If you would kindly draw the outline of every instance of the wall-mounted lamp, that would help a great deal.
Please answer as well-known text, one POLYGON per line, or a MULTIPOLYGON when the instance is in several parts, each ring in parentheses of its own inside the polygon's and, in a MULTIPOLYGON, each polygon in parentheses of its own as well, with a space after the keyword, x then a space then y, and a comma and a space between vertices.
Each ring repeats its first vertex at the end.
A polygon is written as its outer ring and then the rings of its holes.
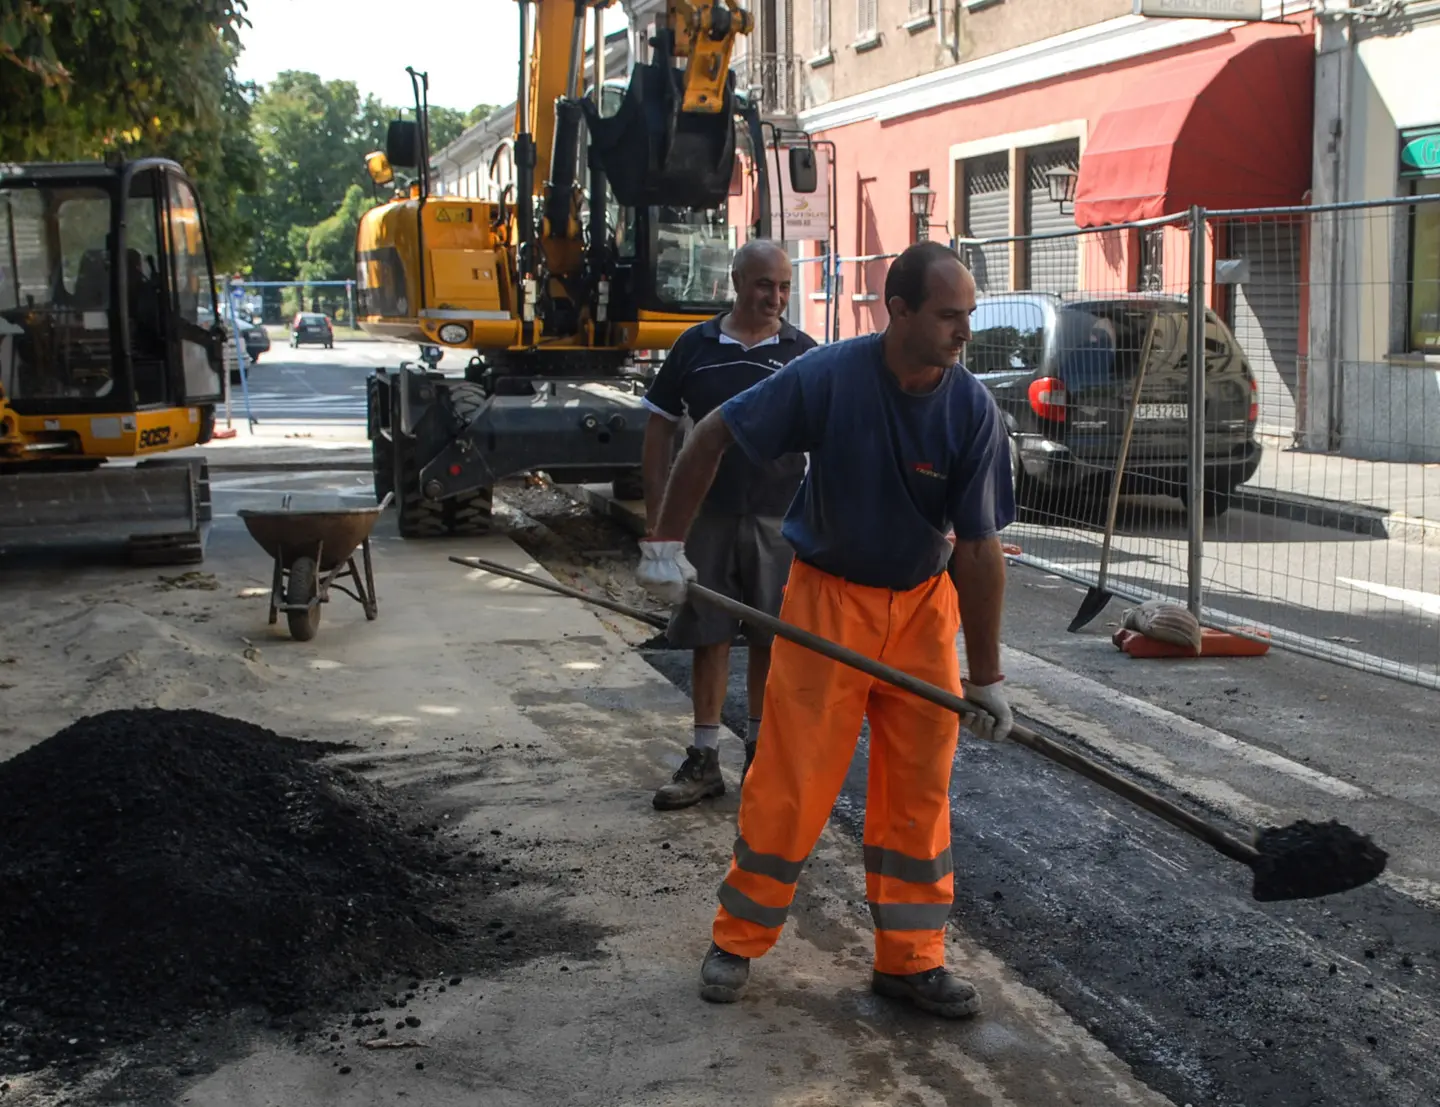
POLYGON ((1070 214, 1073 210, 1073 205, 1076 195, 1078 176, 1077 170, 1062 166, 1046 172, 1046 176, 1049 198, 1059 205, 1062 214, 1070 214))
POLYGON ((928 220, 933 211, 935 200, 935 192, 926 184, 922 183, 909 190, 911 209, 912 215, 928 220))

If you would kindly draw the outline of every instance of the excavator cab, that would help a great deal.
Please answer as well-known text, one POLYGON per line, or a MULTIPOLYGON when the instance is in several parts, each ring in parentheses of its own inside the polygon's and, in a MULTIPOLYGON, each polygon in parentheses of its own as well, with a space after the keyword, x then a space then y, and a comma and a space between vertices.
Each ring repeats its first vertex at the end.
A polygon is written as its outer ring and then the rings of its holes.
MULTIPOLYGON (((213 404, 223 397, 223 331, 218 328, 213 276, 195 190, 177 164, 156 160, 119 165, 10 166, 0 178, 0 380, 6 404, 16 416, 55 420, 74 416, 121 415, 213 404)), ((48 449, 10 450, 14 461, 37 453, 95 459, 146 452, 140 440, 66 440, 61 436, 48 449)), ((10 440, 0 433, 0 459, 10 440)))
POLYGON ((160 560, 194 560, 209 500, 203 467, 156 457, 210 440, 214 427, 214 406, 223 398, 225 330, 219 324, 213 273, 202 214, 194 187, 178 164, 163 158, 88 164, 41 164, 0 166, 0 549, 57 541, 117 537, 145 546, 160 560), (135 468, 101 468, 111 458, 142 458, 135 468))

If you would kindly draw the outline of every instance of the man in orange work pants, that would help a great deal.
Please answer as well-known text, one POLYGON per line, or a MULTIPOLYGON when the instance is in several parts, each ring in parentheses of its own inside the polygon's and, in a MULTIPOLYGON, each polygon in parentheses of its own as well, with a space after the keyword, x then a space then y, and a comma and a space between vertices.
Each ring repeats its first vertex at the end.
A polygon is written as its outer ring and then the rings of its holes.
MULTIPOLYGON (((984 712, 966 722, 981 737, 1003 737, 1013 723, 998 662, 1005 570, 998 534, 1014 517, 1007 431, 990 393, 959 364, 976 300, 975 282, 953 251, 935 242, 908 248, 890 267, 884 293, 891 318, 885 332, 813 349, 703 418, 674 465, 652 539, 643 543, 639 579, 658 599, 678 603, 695 577, 682 543, 725 450, 736 444, 757 463, 790 453, 808 453, 810 466, 782 529, 795 554, 781 619, 959 694, 962 689, 955 638, 964 625, 970 679, 964 695, 984 712)), ((803 867, 843 785, 864 717, 871 725, 864 848, 867 894, 877 941, 872 989, 945 1017, 972 1017, 980 1007, 977 991, 944 968, 944 930, 953 901, 948 785, 960 724, 954 714, 781 639, 773 649, 758 751, 742 794, 738 835, 700 975, 703 999, 734 1002, 748 981, 749 965, 778 941, 803 867)))

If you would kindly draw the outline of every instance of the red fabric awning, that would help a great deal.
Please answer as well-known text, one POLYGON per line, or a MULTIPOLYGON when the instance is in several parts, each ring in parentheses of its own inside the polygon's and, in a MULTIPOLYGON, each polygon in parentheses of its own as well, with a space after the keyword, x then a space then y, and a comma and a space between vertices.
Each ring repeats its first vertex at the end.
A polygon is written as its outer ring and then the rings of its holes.
POLYGON ((1080 162, 1075 205, 1076 223, 1082 227, 1102 226, 1185 212, 1192 204, 1217 209, 1299 205, 1310 186, 1314 84, 1314 44, 1311 35, 1283 33, 1151 69, 1128 86, 1117 104, 1098 121, 1080 162))

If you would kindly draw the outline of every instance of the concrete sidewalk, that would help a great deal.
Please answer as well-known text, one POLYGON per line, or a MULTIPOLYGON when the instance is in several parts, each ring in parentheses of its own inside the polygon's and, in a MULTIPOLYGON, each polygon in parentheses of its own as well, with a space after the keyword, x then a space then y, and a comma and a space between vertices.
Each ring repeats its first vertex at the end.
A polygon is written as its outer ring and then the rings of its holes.
POLYGON ((1262 439, 1265 449, 1259 470, 1239 492, 1239 506, 1246 509, 1359 534, 1428 544, 1440 542, 1440 465, 1379 462, 1327 454, 1308 453, 1290 448, 1288 439, 1266 435, 1262 439))
MULTIPOLYGON (((339 758, 381 782, 425 795, 445 812, 445 833, 511 859, 476 922, 538 918, 573 933, 573 946, 408 1002, 422 1050, 368 1050, 346 1011, 302 1041, 262 1031, 217 1070, 202 1065, 174 1101, 217 1107, 338 1104, 527 1105, 598 1104, 861 1105, 981 1102, 1018 1105, 1166 1103, 1080 1025, 961 933, 950 935, 950 963, 978 983, 988 1011, 974 1023, 944 1024, 872 996, 868 990, 872 940, 858 843, 828 831, 807 864, 786 934, 773 954, 756 964, 750 990, 736 1006, 712 1006, 697 998, 698 971, 735 832, 741 745, 727 732, 721 742, 731 792, 713 806, 662 815, 651 808, 650 794, 680 760, 690 703, 627 645, 610 617, 525 585, 458 568, 447 555, 476 554, 543 574, 510 540, 402 542, 388 519, 376 535, 377 622, 342 597, 330 605, 316 640, 299 644, 265 623, 265 566, 237 521, 221 518, 204 568, 218 579, 213 592, 158 592, 146 571, 57 574, 52 592, 38 570, 12 582, 11 627, 37 641, 77 604, 135 608, 137 620, 178 620, 193 647, 234 657, 235 681, 185 685, 186 701, 301 737, 354 743, 360 748, 339 758)), ((47 735, 85 705, 47 694, 50 707, 19 719, 0 757, 47 735)), ((121 695, 144 699, 151 677, 173 681, 184 671, 157 658, 144 670, 129 671, 121 695)), ((7 1098, 24 1103, 38 1088, 28 1080, 7 1098)))

